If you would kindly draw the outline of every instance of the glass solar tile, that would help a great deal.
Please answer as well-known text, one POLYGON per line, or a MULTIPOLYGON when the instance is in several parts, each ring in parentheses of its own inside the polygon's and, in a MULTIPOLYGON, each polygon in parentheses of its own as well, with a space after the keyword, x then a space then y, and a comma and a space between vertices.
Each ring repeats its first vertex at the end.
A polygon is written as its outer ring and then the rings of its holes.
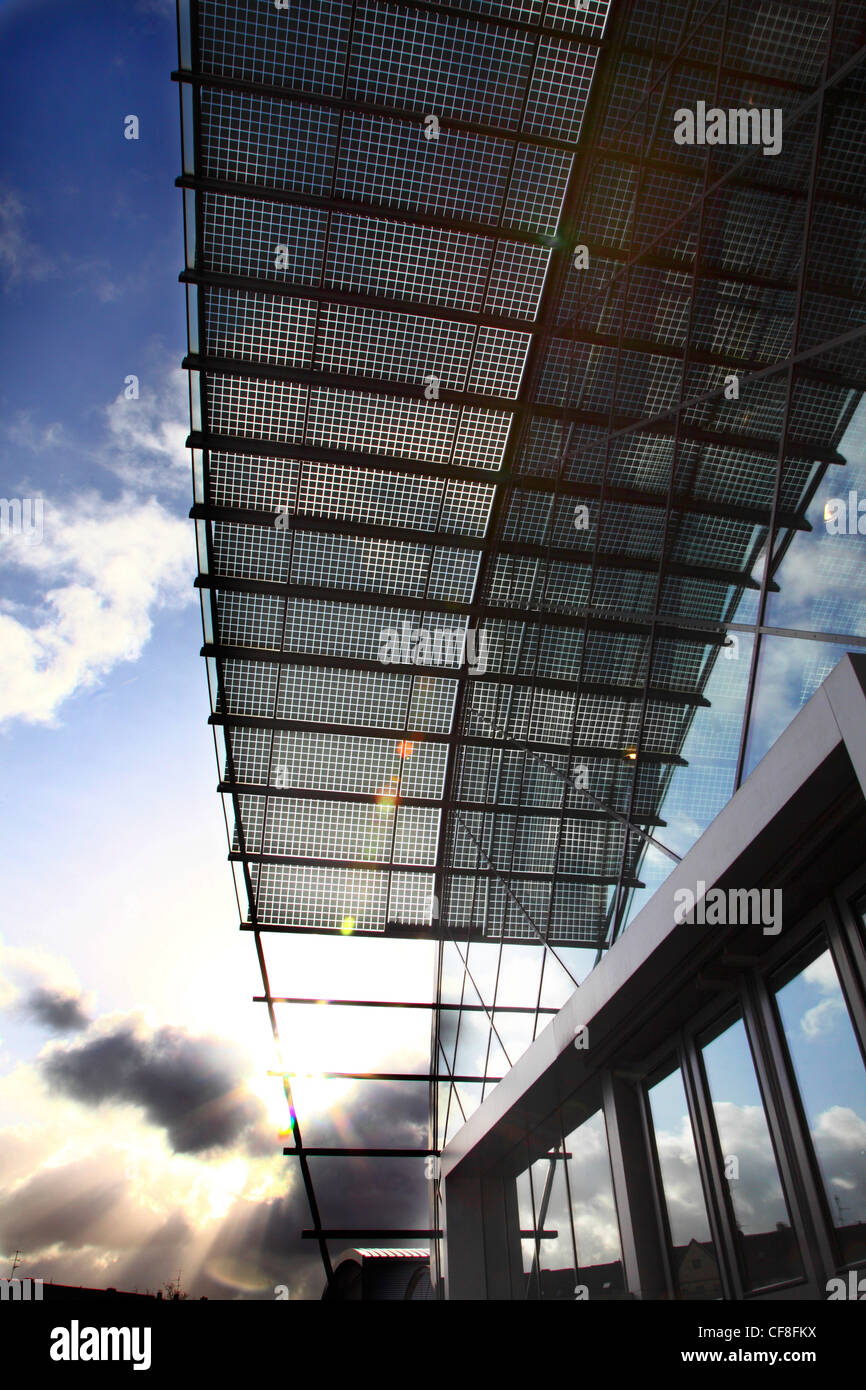
POLYGON ((211 272, 316 285, 321 282, 328 214, 319 210, 212 192, 202 192, 203 210, 200 229, 200 269, 211 272))
POLYGON ((348 86, 349 94, 362 100, 454 117, 480 124, 517 128, 533 55, 533 40, 529 34, 465 20, 445 14, 420 10, 405 10, 374 3, 357 4, 348 86))
POLYGON ((240 92, 203 88, 201 94, 201 171, 206 177, 326 196, 331 191, 340 117, 331 110, 240 92))
POLYGON ((342 198, 439 213, 457 221, 497 223, 502 209, 511 157, 509 141, 442 129, 438 140, 427 140, 418 124, 356 114, 346 114, 342 126, 335 191, 342 198))
POLYGON ((340 95, 353 7, 348 0, 316 0, 316 5, 295 6, 290 13, 267 4, 250 5, 240 0, 210 0, 200 8, 199 36, 201 68, 209 72, 255 80, 270 84, 340 95))

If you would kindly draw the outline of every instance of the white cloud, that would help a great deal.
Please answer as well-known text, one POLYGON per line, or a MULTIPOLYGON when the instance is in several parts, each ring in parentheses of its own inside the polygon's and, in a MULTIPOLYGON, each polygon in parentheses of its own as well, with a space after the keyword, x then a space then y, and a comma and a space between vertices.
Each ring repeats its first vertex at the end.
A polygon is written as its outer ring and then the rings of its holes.
POLYGON ((42 426, 35 424, 29 411, 18 411, 3 428, 3 433, 10 444, 37 454, 48 448, 56 447, 65 441, 63 427, 59 421, 42 426))
POLYGON ((155 612, 190 601, 194 571, 192 538, 188 522, 170 514, 153 498, 143 501, 128 493, 112 503, 93 493, 78 496, 61 508, 47 503, 43 544, 31 545, 22 537, 7 537, 0 547, 0 562, 36 579, 40 595, 22 614, 22 605, 0 604, 0 643, 4 652, 4 681, 0 691, 0 722, 17 718, 36 724, 53 724, 63 703, 79 691, 95 688, 120 661, 137 659, 149 637, 155 612))
POLYGON ((826 998, 806 1012, 801 1019, 801 1027, 803 1032, 810 1040, 831 1034, 833 1030, 836 1017, 841 1013, 845 1012, 844 1003, 839 996, 826 998))
POLYGON ((816 985, 825 993, 839 993, 839 983, 832 957, 829 951, 826 951, 805 969, 802 977, 805 982, 816 985))
POLYGON ((844 1152, 863 1154, 866 1149, 866 1121, 848 1106, 833 1105, 818 1116, 813 1132, 815 1138, 825 1144, 832 1143, 844 1152))
POLYGON ((7 287, 22 281, 43 279, 55 269, 51 262, 38 248, 34 240, 29 236, 25 226, 26 212, 22 200, 10 189, 0 190, 0 270, 6 279, 7 287))
POLYGON ((168 489, 186 494, 190 489, 190 456, 185 444, 189 429, 189 400, 186 373, 180 369, 162 367, 141 373, 139 399, 125 400, 123 389, 104 412, 109 438, 99 454, 100 461, 126 485, 138 491, 168 489))

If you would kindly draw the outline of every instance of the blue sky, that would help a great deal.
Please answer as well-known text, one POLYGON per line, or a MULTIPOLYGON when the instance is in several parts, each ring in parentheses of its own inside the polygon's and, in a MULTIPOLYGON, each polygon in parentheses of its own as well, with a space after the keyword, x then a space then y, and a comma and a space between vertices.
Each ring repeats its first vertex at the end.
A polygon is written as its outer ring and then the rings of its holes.
MULTIPOLYGON (((323 1280, 317 1254, 299 1235, 310 1218, 296 1166, 282 1157, 287 1113, 265 1011, 250 1001, 261 988, 251 937, 239 931, 208 713, 192 523, 186 378, 178 366, 186 350, 181 202, 174 184, 180 161, 174 5, 159 0, 41 3, 0 5, 0 33, 11 77, 0 92, 5 127, 17 133, 0 166, 0 423, 3 497, 43 502, 42 522, 32 533, 0 537, 0 741, 7 911, 0 924, 0 1262, 21 1251, 20 1275, 102 1287, 155 1289, 178 1274, 192 1296, 273 1298, 276 1285, 288 1285, 292 1298, 319 1296, 323 1280), (128 115, 139 117, 139 140, 123 138, 128 115), (125 398, 129 375, 139 378, 139 399, 125 398)), ((429 1043, 427 1015, 412 1010, 409 1019, 309 1008, 281 1014, 287 1065, 314 1074, 293 1087, 308 1143, 370 1143, 384 1131, 406 1148, 426 1141, 426 1088, 370 1087, 355 1121, 339 1108, 358 1088, 319 1077, 320 1067, 423 1071, 429 1043)), ((275 993, 431 997, 433 949, 416 943, 362 943, 340 939, 292 949, 287 939, 272 943, 271 985, 275 993)), ((374 1174, 355 1164, 352 1183, 331 1159, 317 1169, 317 1194, 331 1224, 351 1224, 361 1200, 371 1224, 427 1225, 426 1194, 404 1165, 374 1174)))
MULTIPOLYGON (((44 498, 44 542, 3 554, 5 642, 21 660, 6 663, 2 753, 10 860, 27 918, 6 922, 4 939, 25 939, 38 920, 40 942, 54 950, 69 947, 70 930, 55 912, 61 874, 71 910, 81 914, 75 957, 84 965, 99 968, 107 949, 96 925, 130 899, 148 904, 149 930, 137 945, 124 940, 124 959, 147 971, 157 921, 157 881, 200 883, 198 869, 186 868, 190 849, 207 856, 224 849, 201 659, 192 528, 186 520, 189 496, 184 385, 178 366, 185 338, 183 294, 177 283, 181 246, 180 200, 171 175, 178 162, 173 6, 33 3, 0 8, 4 43, 16 59, 0 97, 5 128, 17 130, 1 168, 3 328, 0 338, 4 495, 44 498), (141 118, 141 140, 123 139, 123 117, 133 111, 141 118), (123 399, 124 376, 139 376, 140 400, 123 399)), ((117 975, 106 980, 106 1005, 122 1003, 126 985, 117 975)), ((231 892, 216 894, 210 908, 233 920, 231 892)))
POLYGON ((263 1012, 249 1002, 259 985, 250 940, 239 933, 210 733, 190 521, 187 396, 179 362, 185 350, 181 202, 173 181, 180 165, 174 4, 81 0, 74 5, 34 1, 0 6, 6 77, 0 93, 4 129, 15 131, 0 166, 0 424, 4 496, 44 500, 42 538, 5 537, 0 545, 2 673, 0 719, 7 911, 0 927, 0 1257, 22 1250, 21 1273, 63 1282, 155 1288, 182 1268, 190 1292, 269 1298, 277 1281, 316 1293, 315 1264, 294 1241, 307 1216, 281 1148, 282 1109, 264 1072, 273 1062, 263 1012), (177 1134, 175 1087, 182 1070, 187 1109, 217 1128, 192 1137, 177 1134), (151 1071, 157 1099, 147 1100, 118 1063, 125 1050, 151 1071), (70 1049, 77 1076, 48 1075, 48 1058, 70 1049), (124 117, 139 117, 140 140, 124 139, 124 117), (139 400, 124 399, 124 378, 139 377, 139 400), (56 1010, 75 1000, 71 1023, 56 1010))

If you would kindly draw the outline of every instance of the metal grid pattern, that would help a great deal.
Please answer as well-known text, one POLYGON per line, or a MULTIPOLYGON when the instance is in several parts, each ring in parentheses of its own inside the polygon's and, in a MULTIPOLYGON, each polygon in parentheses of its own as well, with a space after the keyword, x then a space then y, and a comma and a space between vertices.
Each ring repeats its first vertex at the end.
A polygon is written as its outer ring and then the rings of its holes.
MULTIPOLYGON (((591 0, 586 12, 558 0, 466 0, 429 9, 395 0, 326 4, 286 40, 275 12, 211 0, 179 0, 192 23, 195 142, 179 183, 195 195, 191 354, 203 482, 196 494, 206 644, 232 841, 258 946, 267 930, 431 937, 439 942, 430 1070, 434 1154, 575 985, 580 947, 601 951, 623 928, 645 856, 666 834, 659 812, 719 663, 726 631, 752 604, 749 679, 719 699, 717 734, 698 754, 724 762, 722 723, 741 729, 735 780, 742 776, 763 626, 776 571, 863 391, 862 343, 845 340, 864 279, 844 250, 866 216, 851 170, 866 136, 851 85, 859 33, 846 0, 800 8, 779 1, 700 4, 591 0), (699 100, 745 106, 748 93, 785 113, 783 153, 675 145, 672 113, 699 100), (485 662, 471 675, 460 644, 468 630, 485 638, 485 662), (435 630, 440 644, 413 658, 412 633, 435 630), (396 649, 381 657, 383 630, 398 633, 396 649), (526 1016, 503 1023, 504 1000, 526 1016), (590 264, 571 263, 582 242, 590 264), (740 396, 724 395, 734 371, 740 396)), ((330 1255, 295 1111, 292 1133, 327 1274, 330 1255)))

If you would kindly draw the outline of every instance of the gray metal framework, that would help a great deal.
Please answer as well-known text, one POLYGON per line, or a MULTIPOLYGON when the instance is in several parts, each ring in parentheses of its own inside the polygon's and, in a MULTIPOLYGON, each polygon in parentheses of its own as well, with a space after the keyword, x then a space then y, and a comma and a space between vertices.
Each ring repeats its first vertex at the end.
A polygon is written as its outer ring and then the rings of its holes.
MULTIPOLYGON (((755 634, 732 791, 743 775, 761 649, 777 570, 827 468, 844 464, 838 445, 865 385, 863 284, 839 255, 825 263, 812 252, 827 217, 860 217, 866 203, 835 171, 836 149, 854 144, 864 33, 856 4, 766 0, 764 30, 745 0, 593 1, 578 15, 562 0, 489 0, 484 10, 404 0, 340 0, 299 8, 288 44, 277 11, 247 12, 225 0, 178 0, 185 227, 194 495, 206 659, 230 848, 247 900, 241 927, 253 932, 272 1029, 278 1033, 263 938, 340 933, 438 942, 431 1019, 430 1093, 432 1157, 511 1057, 496 1019, 511 1010, 539 1023, 576 980, 577 947, 600 954, 623 929, 648 845, 669 856, 660 809, 727 634, 755 634), (697 93, 740 104, 754 88, 783 108, 794 156, 675 148, 670 114, 697 93), (461 637, 469 627, 489 641, 488 667, 377 659, 377 633, 417 623, 461 637), (521 946, 534 981, 519 1005, 499 1002, 504 952, 521 946), (473 1017, 487 1028, 481 1068, 458 1066, 461 1038, 473 1017), (495 952, 492 992, 469 961, 495 952), (457 996, 446 983, 446 958, 460 960, 457 996), (736 406, 725 398, 727 373, 740 377, 736 406), (822 55, 820 67, 803 58, 804 34, 822 55), (744 596, 755 594, 753 621, 739 621, 744 596), (424 138, 430 112, 439 120, 438 140, 424 138)), ((327 1278, 332 1270, 308 1160, 333 1148, 304 1146, 286 1072, 294 1145, 327 1278)), ((435 1183, 431 1233, 440 1227, 435 1183)))

